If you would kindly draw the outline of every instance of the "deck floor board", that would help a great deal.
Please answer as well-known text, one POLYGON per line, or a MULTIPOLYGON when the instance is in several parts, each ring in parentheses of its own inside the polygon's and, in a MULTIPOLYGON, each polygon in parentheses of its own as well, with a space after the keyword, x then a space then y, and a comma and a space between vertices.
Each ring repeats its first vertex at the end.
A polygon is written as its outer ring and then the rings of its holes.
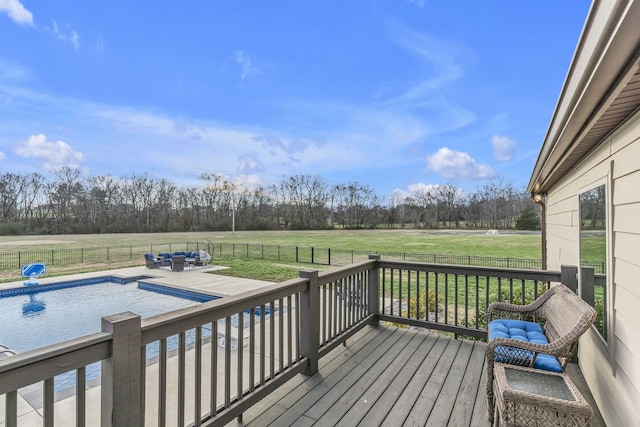
POLYGON ((383 425, 447 425, 448 420, 463 420, 468 423, 474 418, 478 423, 472 425, 488 426, 484 402, 477 404, 477 390, 484 391, 484 383, 480 384, 484 367, 484 343, 457 340, 433 333, 382 326, 366 327, 349 340, 347 346, 339 346, 319 361, 319 374, 309 377, 300 374, 244 414, 242 423, 233 422, 228 425, 266 426, 271 425, 360 426, 383 425))
POLYGON ((231 422, 229 426, 345 426, 418 425, 459 427, 472 426, 488 427, 485 392, 486 380, 485 356, 486 344, 479 341, 459 340, 437 333, 383 326, 367 326, 349 339, 347 345, 338 347, 319 360, 319 373, 310 377, 298 375, 243 414, 243 423, 231 422))

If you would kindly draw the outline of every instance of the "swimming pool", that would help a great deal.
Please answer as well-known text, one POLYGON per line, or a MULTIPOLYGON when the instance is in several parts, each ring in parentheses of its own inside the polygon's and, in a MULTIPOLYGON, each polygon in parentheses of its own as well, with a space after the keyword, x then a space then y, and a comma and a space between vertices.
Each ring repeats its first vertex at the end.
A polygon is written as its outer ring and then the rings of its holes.
MULTIPOLYGON (((19 353, 100 331, 102 317, 128 311, 147 317, 191 306, 218 298, 214 296, 141 282, 131 281, 125 284, 120 278, 103 277, 86 280, 12 289, 0 291, 0 343, 19 353)), ((75 376, 66 374, 56 378, 55 385, 57 391, 74 385, 75 376)), ((100 377, 100 364, 87 368, 87 380, 100 377)), ((149 347, 148 352, 153 353, 153 349, 149 347)))

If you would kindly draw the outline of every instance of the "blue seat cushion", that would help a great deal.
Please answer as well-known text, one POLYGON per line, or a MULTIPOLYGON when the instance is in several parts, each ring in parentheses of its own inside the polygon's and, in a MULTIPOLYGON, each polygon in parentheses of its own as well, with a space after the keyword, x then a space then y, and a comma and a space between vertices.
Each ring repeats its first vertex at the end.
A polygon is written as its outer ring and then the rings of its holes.
MULTIPOLYGON (((537 323, 511 319, 495 319, 489 323, 489 340, 496 338, 509 338, 539 344, 547 344, 549 343, 540 324, 537 323)), ((528 361, 529 364, 534 355, 534 352, 505 346, 498 346, 495 350, 495 361, 505 363, 515 363, 514 360, 528 361)), ((556 372, 562 372, 562 366, 555 356, 544 354, 538 354, 535 360, 533 367, 539 369, 556 372)))

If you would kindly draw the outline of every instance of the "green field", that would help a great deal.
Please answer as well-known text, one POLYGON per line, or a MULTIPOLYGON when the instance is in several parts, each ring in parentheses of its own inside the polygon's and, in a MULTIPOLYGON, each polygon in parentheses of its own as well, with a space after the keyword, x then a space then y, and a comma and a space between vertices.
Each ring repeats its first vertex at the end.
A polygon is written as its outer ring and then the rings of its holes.
POLYGON ((531 233, 503 233, 495 235, 488 235, 484 232, 428 230, 332 230, 330 231, 267 231, 245 232, 175 233, 71 235, 17 236, 0 236, 0 251, 72 248, 88 248, 151 244, 212 241, 217 242, 258 243, 291 246, 312 246, 317 247, 362 250, 467 255, 540 259, 540 234, 535 232, 531 233))
MULTIPOLYGON (((86 264, 48 270, 49 276, 139 265, 143 265, 142 253, 152 250, 156 252, 170 244, 173 250, 184 250, 188 241, 192 249, 194 243, 240 243, 323 248, 376 252, 388 252, 478 256, 540 259, 540 233, 504 233, 489 235, 482 231, 412 230, 333 230, 328 231, 279 231, 187 233, 175 233, 72 235, 12 236, 0 236, 0 254, 21 251, 47 251, 83 248, 87 251, 98 248, 133 248, 133 260, 126 262, 95 264, 86 264)), ((272 267, 270 262, 248 262, 226 257, 222 259, 216 259, 216 263, 226 263, 234 268, 226 274, 241 275, 245 277, 254 277, 262 273, 268 281, 284 276, 272 271, 282 267, 295 272, 302 265, 276 265, 272 267)), ((3 274, 2 280, 19 280, 18 271, 3 274)))

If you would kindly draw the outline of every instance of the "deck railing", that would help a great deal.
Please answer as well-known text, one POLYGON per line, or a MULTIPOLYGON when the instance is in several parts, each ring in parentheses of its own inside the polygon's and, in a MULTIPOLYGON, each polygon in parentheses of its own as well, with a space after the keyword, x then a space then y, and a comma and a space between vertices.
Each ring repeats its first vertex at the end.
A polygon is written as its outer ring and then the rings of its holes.
POLYGON ((44 425, 68 425, 64 421, 55 401, 54 376, 69 371, 77 371, 75 407, 77 426, 183 425, 202 426, 220 425, 232 420, 298 373, 313 374, 318 370, 318 359, 346 340, 364 326, 382 321, 441 330, 459 335, 481 338, 486 336, 482 312, 492 298, 523 302, 528 294, 538 296, 554 282, 562 282, 575 288, 577 268, 568 267, 559 272, 497 269, 381 260, 374 255, 370 260, 326 272, 303 271, 299 278, 235 296, 223 298, 193 307, 145 319, 129 312, 103 318, 102 332, 0 360, 0 395, 4 394, 6 427, 18 425, 18 388, 42 383, 44 425), (100 401, 87 403, 85 366, 97 361, 102 361, 100 401))

